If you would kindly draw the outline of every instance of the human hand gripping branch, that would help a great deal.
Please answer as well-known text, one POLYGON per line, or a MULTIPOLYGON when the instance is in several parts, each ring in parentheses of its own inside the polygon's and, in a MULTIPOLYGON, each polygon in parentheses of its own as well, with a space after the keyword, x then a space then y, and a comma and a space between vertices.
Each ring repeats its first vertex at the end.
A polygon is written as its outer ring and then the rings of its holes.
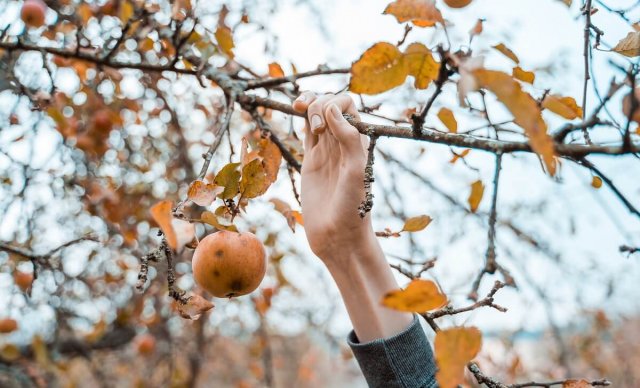
POLYGON ((352 99, 346 94, 317 96, 313 93, 306 92, 293 102, 293 108, 300 113, 306 112, 304 145, 305 153, 301 174, 302 180, 301 196, 302 210, 305 217, 305 230, 311 249, 327 266, 340 291, 359 341, 366 342, 395 335, 408 327, 412 321, 412 315, 386 308, 379 303, 384 295, 398 286, 375 235, 369 213, 362 219, 358 212, 358 207, 365 195, 363 181, 367 155, 368 138, 345 120, 343 112, 359 119, 357 110, 352 99))

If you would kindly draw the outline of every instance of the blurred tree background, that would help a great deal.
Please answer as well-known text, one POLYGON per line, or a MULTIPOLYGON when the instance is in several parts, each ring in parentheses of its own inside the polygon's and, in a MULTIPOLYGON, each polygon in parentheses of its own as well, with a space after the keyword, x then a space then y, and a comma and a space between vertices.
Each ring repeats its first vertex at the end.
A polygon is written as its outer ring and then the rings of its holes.
POLYGON ((482 332, 483 348, 463 376, 468 386, 534 386, 533 380, 555 386, 640 385, 640 286, 640 195, 638 59, 640 52, 640 1, 593 0, 353 1, 40 0, 0 1, 0 387, 113 387, 286 387, 365 386, 344 339, 350 326, 334 284, 306 246, 299 196, 303 120, 289 105, 304 89, 324 93, 351 92, 363 120, 348 119, 373 141, 372 212, 381 242, 402 283, 433 283, 446 303, 421 310, 431 340, 441 328, 476 325, 482 332), (194 284, 190 266, 194 247, 206 234, 227 229, 254 232, 267 247, 268 269, 260 288, 249 296, 216 300, 194 284))

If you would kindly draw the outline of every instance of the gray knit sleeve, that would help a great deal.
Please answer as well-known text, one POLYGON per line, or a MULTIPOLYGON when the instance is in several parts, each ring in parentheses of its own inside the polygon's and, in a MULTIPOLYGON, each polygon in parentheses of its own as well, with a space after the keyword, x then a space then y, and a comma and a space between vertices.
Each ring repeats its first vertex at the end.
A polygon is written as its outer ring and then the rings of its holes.
POLYGON ((360 343, 352 330, 348 337, 348 342, 363 373, 370 387, 429 388, 437 388, 437 383, 435 378, 436 368, 432 350, 420 323, 418 316, 414 314, 414 319, 411 325, 401 333, 389 338, 378 339, 367 343, 360 343))

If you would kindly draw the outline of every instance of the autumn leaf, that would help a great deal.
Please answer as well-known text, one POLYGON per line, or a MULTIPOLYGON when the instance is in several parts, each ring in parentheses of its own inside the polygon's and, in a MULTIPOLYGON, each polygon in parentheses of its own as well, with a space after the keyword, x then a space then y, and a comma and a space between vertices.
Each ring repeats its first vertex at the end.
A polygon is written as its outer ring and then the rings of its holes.
POLYGON ((206 211, 202 213, 200 218, 202 222, 206 223, 214 227, 219 230, 225 230, 237 232, 237 229, 235 225, 227 223, 222 220, 215 214, 209 211, 206 211))
POLYGON ((542 117, 540 109, 536 101, 529 94, 522 91, 521 85, 509 75, 503 72, 483 69, 479 69, 472 72, 479 86, 491 91, 504 104, 514 117, 514 122, 525 130, 525 132, 529 139, 531 147, 542 159, 550 175, 555 175, 556 167, 555 151, 553 141, 547 132, 547 127, 542 117))
POLYGON ((532 84, 534 83, 535 77, 535 73, 533 72, 523 70, 521 67, 518 66, 513 68, 512 75, 514 78, 527 83, 532 84))
POLYGON ((223 192, 224 188, 215 185, 211 183, 207 183, 201 180, 195 180, 190 184, 187 195, 190 200, 197 204, 201 206, 209 206, 214 200, 217 195, 223 192))
POLYGON ((235 47, 231 30, 227 27, 222 25, 217 28, 214 34, 219 47, 223 53, 227 55, 230 59, 234 58, 233 48, 235 47))
POLYGON ((172 201, 165 200, 157 203, 150 208, 150 211, 153 219, 158 225, 164 234, 170 247, 175 250, 177 247, 177 238, 174 230, 172 224, 172 201))
POLYGON ((458 125, 453 113, 450 109, 442 107, 439 111, 437 115, 440 120, 447 128, 451 133, 457 133, 457 129, 458 125))
POLYGON ((218 173, 214 179, 214 183, 217 185, 225 188, 220 196, 221 199, 230 199, 236 196, 239 192, 239 183, 241 174, 238 168, 240 165, 240 163, 229 163, 222 168, 218 173))
POLYGON ((502 43, 500 43, 492 47, 510 59, 517 64, 520 62, 518 58, 514 52, 505 45, 502 43))
POLYGON ((284 216, 287 221, 287 223, 291 230, 295 233, 295 227, 296 223, 300 223, 302 225, 301 219, 301 215, 299 212, 292 210, 291 206, 286 202, 276 198, 273 198, 269 200, 273 205, 274 203, 275 210, 284 216))
POLYGON ((542 103, 542 107, 563 117, 570 120, 582 117, 583 113, 582 108, 578 106, 574 98, 570 97, 563 97, 555 95, 547 95, 542 103))
POLYGON ((562 384, 562 388, 591 388, 592 386, 589 382, 583 379, 581 380, 569 379, 571 380, 567 380, 562 384))
POLYGON ((274 62, 268 65, 269 71, 269 76, 274 78, 283 77, 285 76, 284 72, 282 68, 278 63, 274 62))
POLYGON ((603 183, 601 178, 598 176, 593 176, 592 179, 591 186, 597 189, 601 188, 603 183))
POLYGON ((469 35, 472 37, 476 36, 482 33, 483 31, 483 24, 484 20, 479 18, 473 28, 469 31, 469 35))
POLYGON ((400 23, 410 21, 415 25, 419 27, 430 27, 438 23, 444 24, 444 20, 440 11, 436 8, 434 0, 396 0, 388 5, 382 14, 390 14, 396 17, 397 21, 400 23))
POLYGON ((174 218, 172 220, 172 227, 176 235, 176 242, 177 240, 175 251, 180 252, 186 246, 192 246, 197 245, 197 239, 195 233, 195 228, 194 224, 188 221, 180 219, 174 218))
POLYGON ((417 89, 426 89, 430 83, 438 77, 438 74, 440 65, 435 60, 431 52, 427 47, 420 43, 413 43, 407 47, 404 53, 404 58, 407 64, 408 74, 415 78, 414 85, 417 89))
POLYGON ((11 362, 15 361, 16 360, 22 356, 21 352, 19 347, 13 344, 4 344, 0 350, 0 359, 4 361, 11 362))
POLYGON ((374 95, 384 92, 402 84, 406 78, 408 73, 408 67, 403 55, 399 49, 394 45, 384 42, 379 42, 374 45, 364 52, 360 58, 351 65, 351 78, 349 86, 349 90, 354 93, 374 95))
POLYGON ((400 311, 422 313, 441 307, 447 303, 447 299, 445 295, 441 293, 436 284, 432 281, 419 279, 414 279, 405 289, 392 291, 386 294, 382 300, 382 305, 389 308, 400 311))
POLYGON ((262 156, 262 162, 268 182, 272 183, 276 181, 278 172, 282 161, 282 153, 276 144, 269 139, 262 139, 258 142, 257 147, 258 155, 262 156))
POLYGON ((471 191, 468 200, 471 212, 475 213, 477 210, 482 199, 484 192, 484 184, 479 180, 474 182, 473 182, 471 186, 471 191))
POLYGON ((243 198, 254 198, 264 193, 269 185, 264 167, 260 159, 254 159, 243 167, 242 172, 242 179, 240 182, 240 192, 243 198))
POLYGON ((450 7, 453 8, 462 8, 467 6, 473 1, 471 0, 444 0, 445 4, 450 7))
POLYGON ((196 294, 192 294, 188 299, 185 304, 176 301, 175 306, 182 318, 193 320, 199 319, 202 314, 210 310, 214 307, 214 304, 209 301, 201 296, 196 294))
POLYGON ((133 16, 134 12, 134 8, 130 1, 126 0, 121 2, 120 3, 119 8, 119 12, 118 16, 122 23, 122 25, 126 25, 130 18, 133 16))
POLYGON ((426 228, 431 222, 432 218, 426 215, 419 215, 421 216, 412 217, 406 220, 403 227, 402 231, 411 232, 415 232, 420 231, 426 228))
POLYGON ((635 57, 640 56, 640 31, 633 31, 629 32, 627 36, 618 42, 618 44, 610 51, 616 52, 625 56, 630 57, 635 57))
POLYGON ((435 357, 438 368, 436 374, 436 378, 440 388, 453 388, 458 386, 464 384, 464 371, 467 363, 473 359, 480 351, 482 344, 482 334, 476 327, 456 327, 437 331, 435 339, 435 357))

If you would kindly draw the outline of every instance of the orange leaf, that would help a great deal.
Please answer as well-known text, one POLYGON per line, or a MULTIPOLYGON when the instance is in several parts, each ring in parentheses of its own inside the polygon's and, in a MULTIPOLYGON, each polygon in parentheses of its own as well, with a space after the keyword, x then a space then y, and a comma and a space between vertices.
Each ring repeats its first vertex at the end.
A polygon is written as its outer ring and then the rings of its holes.
POLYGON ((269 139, 261 139, 257 145, 258 154, 262 157, 262 162, 268 180, 271 184, 276 181, 278 173, 282 159, 282 154, 280 150, 276 144, 269 139))
POLYGON ((232 59, 234 58, 233 48, 235 47, 233 40, 232 31, 228 27, 224 26, 219 26, 216 30, 214 35, 222 52, 232 59))
POLYGON ((406 220, 403 227, 402 231, 411 232, 415 232, 423 230, 432 222, 432 218, 426 215, 422 215, 420 216, 412 217, 406 220))
POLYGON ((471 212, 475 213, 476 212, 481 201, 484 193, 484 186, 480 180, 474 182, 471 186, 471 191, 468 200, 471 212))
POLYGON ((216 229, 221 230, 225 230, 237 232, 236 226, 232 224, 223 223, 219 217, 215 214, 209 211, 206 211, 201 214, 201 221, 215 227, 216 229))
POLYGON ((447 299, 445 295, 441 293, 435 283, 427 280, 415 279, 403 290, 397 290, 389 292, 383 297, 382 305, 392 309, 401 311, 421 313, 441 307, 447 303, 447 299))
POLYGON ((434 0, 396 0, 387 6, 383 13, 394 15, 399 23, 410 21, 415 25, 419 27, 430 27, 438 23, 444 24, 444 20, 440 11, 436 8, 434 0))
POLYGON ((531 84, 533 84, 535 79, 535 73, 533 72, 523 70, 521 67, 517 66, 517 67, 513 68, 512 74, 514 78, 515 78, 521 81, 531 84))
POLYGON ((513 61, 517 64, 520 62, 518 58, 514 52, 503 44, 504 43, 500 43, 492 47, 513 61))
POLYGON ((440 64, 435 61, 431 52, 427 47, 420 43, 413 43, 408 46, 404 53, 404 60, 406 61, 407 65, 408 74, 413 76, 415 79, 414 86, 418 89, 425 89, 438 75, 440 64))
POLYGON ((454 153, 454 155, 450 161, 449 162, 449 163, 453 164, 457 162, 459 159, 463 159, 468 155, 471 150, 470 149, 466 149, 459 153, 454 153))
POLYGON ((582 108, 578 106, 574 98, 570 97, 562 97, 555 95, 547 95, 542 103, 542 107, 547 109, 565 118, 570 120, 582 117, 583 113, 582 108))
POLYGON ((402 84, 406 78, 408 71, 408 67, 400 50, 394 45, 384 42, 379 42, 368 49, 357 61, 352 64, 351 71, 351 78, 349 86, 349 90, 354 93, 365 94, 378 94, 384 92, 402 84))
POLYGON ((177 247, 177 238, 174 230, 172 224, 172 201, 165 200, 157 203, 151 207, 150 211, 153 219, 158 225, 164 234, 170 247, 175 250, 177 247))
POLYGON ((282 68, 278 63, 274 62, 268 65, 269 71, 269 76, 275 78, 280 77, 284 77, 284 72, 282 68))
POLYGON ((452 388, 464 383, 464 372, 466 364, 474 358, 480 350, 482 345, 482 334, 476 327, 457 327, 438 331, 435 338, 435 357, 438 368, 436 376, 440 388, 452 388))
POLYGON ((601 188, 603 183, 601 178, 597 176, 593 176, 592 179, 591 186, 597 189, 601 188))
POLYGON ((546 124, 542 118, 540 109, 536 101, 529 94, 522 91, 521 85, 508 74, 498 71, 480 69, 474 71, 473 74, 478 84, 478 86, 489 90, 495 94, 500 101, 504 104, 514 117, 514 122, 523 128, 529 139, 531 147, 542 159, 550 175, 554 176, 556 169, 556 164, 554 144, 552 139, 547 132, 547 128, 546 124))
POLYGON ((482 33, 483 31, 483 19, 478 19, 476 23, 473 28, 469 31, 470 36, 473 37, 478 35, 482 33))
POLYGON ((451 133, 457 133, 457 122, 452 111, 450 109, 446 108, 441 108, 437 115, 440 120, 447 128, 451 133))
POLYGON ((289 227, 290 227, 293 232, 295 232, 295 225, 298 220, 297 219, 295 213, 301 214, 298 212, 294 212, 289 204, 282 200, 275 198, 268 200, 274 204, 275 210, 282 214, 285 218, 289 227))
POLYGON ((192 294, 188 299, 187 303, 183 304, 179 302, 175 302, 175 306, 179 312, 182 318, 196 320, 204 313, 208 311, 214 307, 214 304, 209 301, 201 296, 196 294, 192 294))

